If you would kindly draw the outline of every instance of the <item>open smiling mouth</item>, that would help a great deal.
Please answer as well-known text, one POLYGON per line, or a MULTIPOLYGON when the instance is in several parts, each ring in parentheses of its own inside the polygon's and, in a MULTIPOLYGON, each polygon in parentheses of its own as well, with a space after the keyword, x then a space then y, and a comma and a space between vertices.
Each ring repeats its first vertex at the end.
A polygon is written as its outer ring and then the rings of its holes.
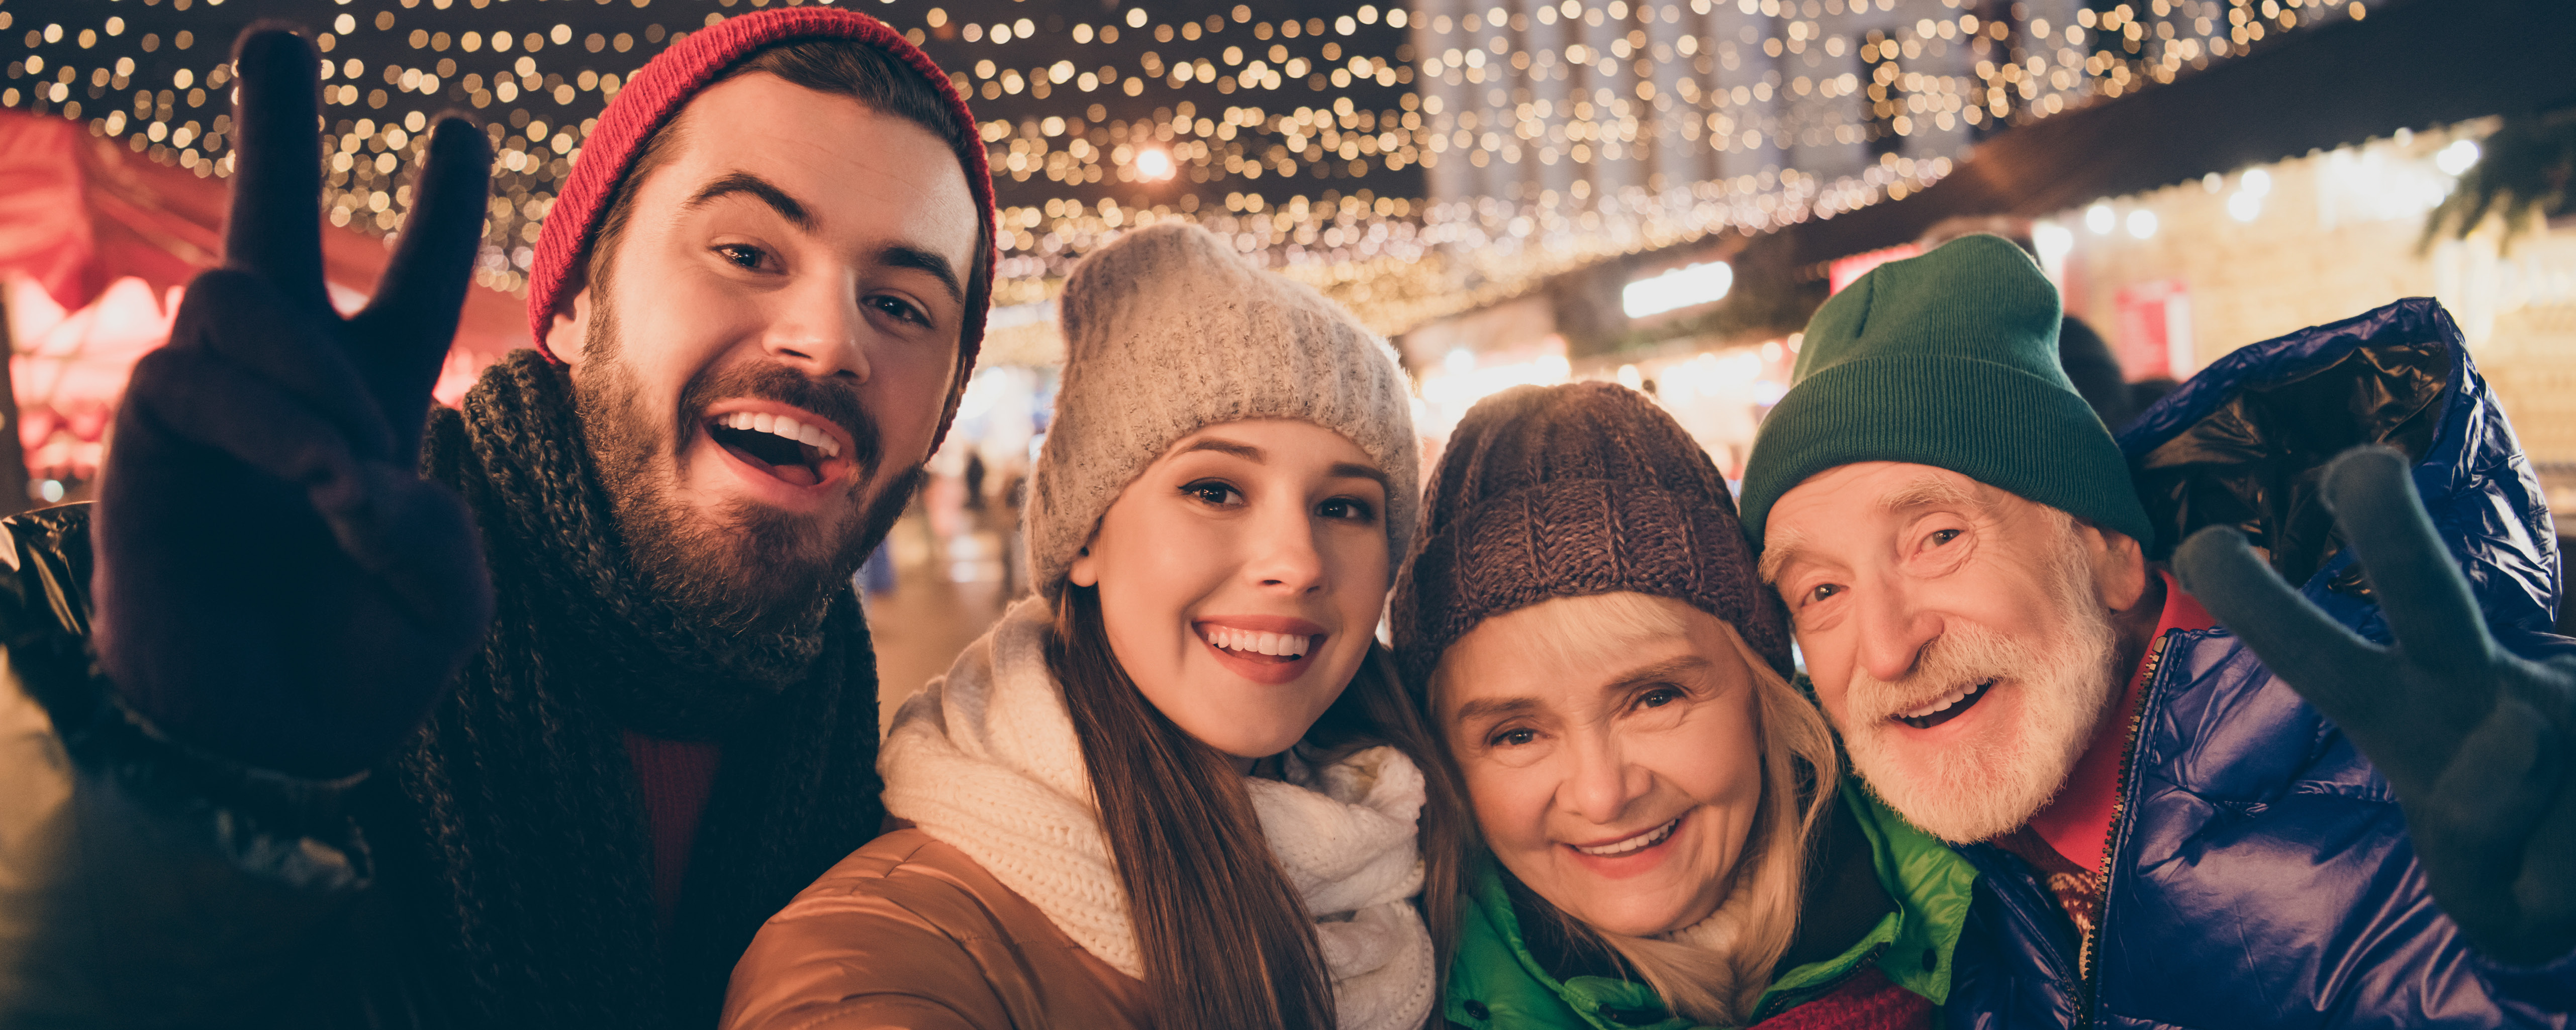
POLYGON ((1988 694, 1996 681, 1986 680, 1967 687, 1958 688, 1915 710, 1891 716, 1896 720, 1917 729, 1927 729, 1955 718, 1974 706, 1988 694))
POLYGON ((813 487, 825 481, 840 463, 841 445, 829 432, 785 416, 750 412, 736 412, 712 417, 705 426, 711 440, 743 462, 784 482, 801 487, 813 487))
POLYGON ((1580 854, 1600 858, 1613 858, 1626 856, 1654 847, 1670 839, 1677 830, 1683 819, 1677 818, 1634 836, 1605 844, 1592 846, 1568 845, 1580 854))
POLYGON ((1231 657, 1258 662, 1285 664, 1300 660, 1320 642, 1320 636, 1260 632, 1224 627, 1211 626, 1205 629, 1204 636, 1208 643, 1231 657))

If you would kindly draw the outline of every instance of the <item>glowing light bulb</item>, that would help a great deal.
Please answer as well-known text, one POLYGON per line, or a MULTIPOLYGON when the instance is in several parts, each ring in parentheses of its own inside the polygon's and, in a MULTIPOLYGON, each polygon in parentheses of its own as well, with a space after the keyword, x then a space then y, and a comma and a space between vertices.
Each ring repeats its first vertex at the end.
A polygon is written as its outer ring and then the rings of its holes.
POLYGON ((1176 169, 1168 151, 1157 148, 1149 148, 1137 152, 1135 166, 1140 176, 1147 181, 1162 181, 1172 178, 1176 169))
POLYGON ((2445 147, 2435 155, 2434 160, 2437 168, 2447 175, 2458 176, 2466 172, 2477 163, 2481 155, 2481 151, 2476 141, 2461 139, 2445 147))
POLYGON ((1731 266, 1722 261, 1691 265, 1627 284, 1623 290, 1623 309, 1630 318, 1649 316, 1722 299, 1730 292, 1733 277, 1731 266))
POLYGON ((2140 209, 2131 212, 2126 219, 2126 226, 2130 235, 2141 240, 2152 238, 2158 227, 2157 217, 2152 211, 2140 209))
POLYGON ((2074 236, 2072 232, 2052 222, 2035 222, 2032 228, 2033 244, 2045 266, 2059 264, 2073 250, 2074 236))
POLYGON ((2116 227, 2117 219, 2116 214, 2108 204, 2097 203, 2087 208, 2084 215, 2084 222, 2088 230, 2096 234, 2108 234, 2116 227))

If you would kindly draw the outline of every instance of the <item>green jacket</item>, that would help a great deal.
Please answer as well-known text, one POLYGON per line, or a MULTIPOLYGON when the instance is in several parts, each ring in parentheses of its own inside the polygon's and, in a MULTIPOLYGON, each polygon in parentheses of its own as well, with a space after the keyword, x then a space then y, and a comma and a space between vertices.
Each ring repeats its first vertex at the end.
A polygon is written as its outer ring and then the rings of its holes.
MULTIPOLYGON (((1968 911, 1976 870, 1947 846, 1892 813, 1854 784, 1841 795, 1871 846, 1878 879, 1896 906, 1868 933, 1834 958, 1800 965, 1778 978, 1761 997, 1757 1018, 1765 1018, 1826 993, 1865 964, 1875 962, 1890 981, 1939 1005, 1947 999, 1953 952, 1968 911)), ((1582 974, 1560 982, 1532 956, 1498 867, 1488 858, 1473 875, 1444 1003, 1447 1020, 1474 1030, 1692 1030, 1691 1021, 1669 1015, 1653 990, 1643 983, 1582 974)))

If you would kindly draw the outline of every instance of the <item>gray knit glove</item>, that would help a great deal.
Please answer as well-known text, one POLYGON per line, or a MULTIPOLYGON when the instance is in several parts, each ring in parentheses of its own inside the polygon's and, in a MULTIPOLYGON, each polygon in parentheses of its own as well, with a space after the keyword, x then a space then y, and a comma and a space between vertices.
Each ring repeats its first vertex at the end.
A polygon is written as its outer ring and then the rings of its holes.
POLYGON ((2386 648, 2363 641, 2293 592, 2231 527, 2203 528, 2177 549, 2172 562, 2185 587, 2277 674, 2341 729, 2394 788, 2434 898, 2472 942, 2494 959, 2523 966, 2549 962, 2576 949, 2576 718, 2576 657, 2530 662, 2502 651, 2488 632, 2470 590, 2423 509, 2402 454, 2376 447, 2348 451, 2326 468, 2321 494, 2366 573, 2396 643, 2386 648))

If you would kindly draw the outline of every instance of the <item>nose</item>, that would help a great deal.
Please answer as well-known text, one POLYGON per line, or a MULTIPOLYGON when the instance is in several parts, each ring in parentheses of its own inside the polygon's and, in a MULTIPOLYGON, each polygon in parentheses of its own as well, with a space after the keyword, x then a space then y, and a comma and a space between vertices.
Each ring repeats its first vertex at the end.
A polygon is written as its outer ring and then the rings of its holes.
POLYGON ((1253 527, 1252 559, 1246 563, 1244 573, 1258 588, 1300 596, 1323 590, 1329 581, 1324 555, 1317 545, 1314 528, 1301 510, 1291 512, 1282 504, 1270 517, 1259 520, 1253 527))
POLYGON ((1605 733, 1582 734, 1572 750, 1573 767, 1562 789, 1561 801, 1569 811, 1591 825, 1608 826, 1620 821, 1628 807, 1651 790, 1652 776, 1649 771, 1628 761, 1614 737, 1605 733))
POLYGON ((872 374, 868 346, 867 319, 850 284, 825 276, 814 276, 780 293, 762 344, 771 357, 814 378, 848 378, 864 384, 872 374))
POLYGON ((1858 617, 1856 627, 1859 668, 1878 680, 1891 682, 1904 678, 1915 667, 1924 648, 1939 636, 1943 624, 1937 615, 1921 610, 1904 591, 1879 587, 1856 599, 1858 617))

